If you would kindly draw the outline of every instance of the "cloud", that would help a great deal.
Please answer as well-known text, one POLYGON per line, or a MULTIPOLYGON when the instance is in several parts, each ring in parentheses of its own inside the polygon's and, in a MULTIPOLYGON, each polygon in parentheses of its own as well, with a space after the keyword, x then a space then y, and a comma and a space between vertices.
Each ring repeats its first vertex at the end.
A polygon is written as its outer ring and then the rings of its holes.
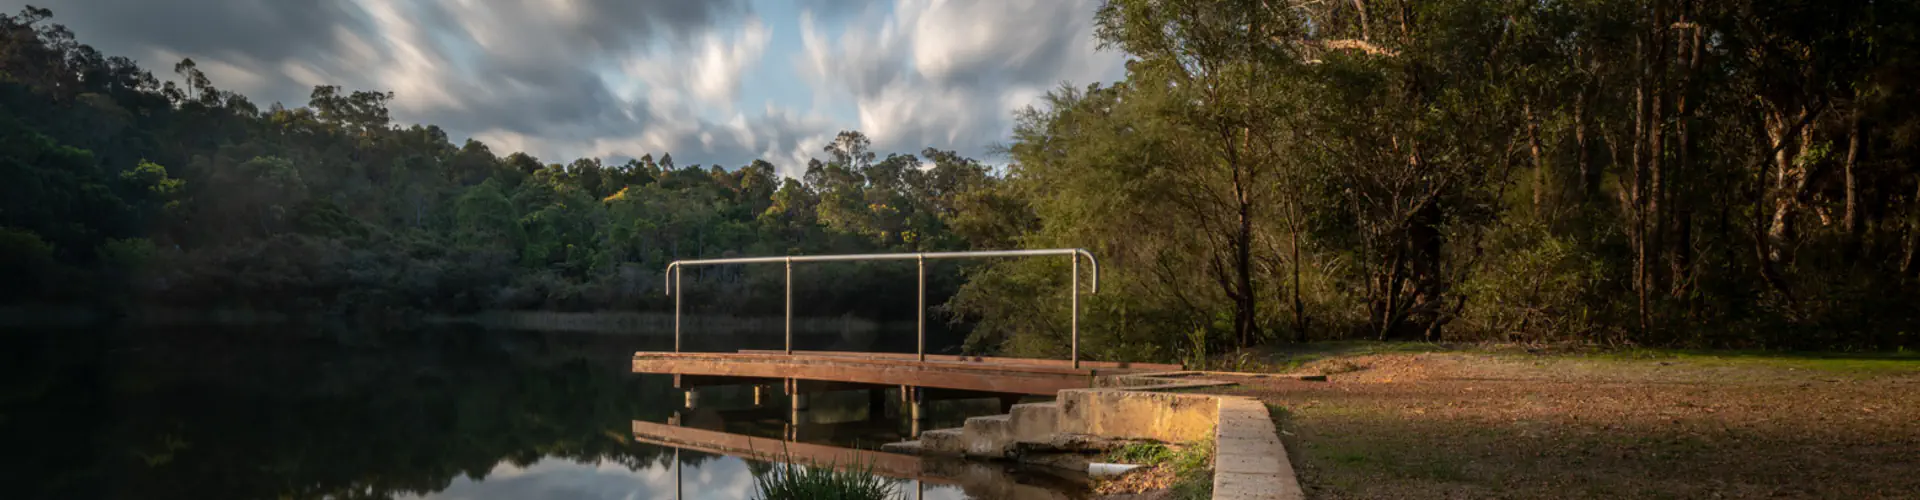
MULTIPOLYGON (((929 0, 805 0, 798 17, 762 18, 743 0, 298 0, 68 0, 56 8, 55 19, 107 54, 132 56, 164 78, 177 60, 191 56, 220 88, 238 91, 261 103, 304 104, 313 85, 332 84, 351 90, 394 91, 393 114, 398 122, 439 124, 456 140, 469 136, 487 142, 498 152, 525 151, 553 163, 583 156, 612 158, 673 153, 682 165, 701 163, 737 167, 758 158, 772 162, 793 176, 840 130, 863 130, 881 152, 913 152, 929 145, 977 156, 1009 135, 1012 111, 1064 80, 1080 84, 1119 77, 1122 56, 1095 51, 1091 23, 1097 0, 973 2, 929 0)), ((17 11, 23 0, 0 0, 0 7, 17 11)))
POLYGON ((1001 2, 968 2, 933 0, 900 0, 876 32, 848 32, 833 40, 825 34, 810 14, 800 19, 805 51, 796 64, 815 85, 845 93, 854 100, 860 127, 881 151, 910 151, 933 144, 976 155, 991 145, 1006 140, 1012 124, 1012 111, 1028 104, 1046 90, 1068 80, 1077 84, 1117 79, 1122 73, 1123 55, 1098 51, 1091 20, 1098 3, 1093 0, 1016 0, 1001 2))

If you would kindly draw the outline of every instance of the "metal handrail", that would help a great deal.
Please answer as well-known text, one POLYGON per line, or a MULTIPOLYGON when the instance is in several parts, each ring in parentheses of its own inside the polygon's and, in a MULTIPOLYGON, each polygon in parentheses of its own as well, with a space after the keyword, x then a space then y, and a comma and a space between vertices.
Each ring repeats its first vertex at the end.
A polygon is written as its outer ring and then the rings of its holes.
POLYGON ((925 311, 925 260, 930 259, 951 259, 1069 255, 1072 263, 1071 310, 1070 328, 1072 341, 1071 358, 1073 368, 1079 368, 1078 347, 1079 259, 1084 256, 1092 267, 1091 287, 1089 293, 1097 294, 1099 275, 1098 262, 1090 252, 1084 249, 1073 248, 1069 249, 1050 249, 938 252, 824 255, 677 260, 667 266, 665 276, 667 294, 675 297, 674 306, 675 313, 674 328, 675 352, 681 351, 681 294, 677 292, 682 279, 680 273, 685 266, 769 263, 785 263, 785 320, 786 352, 790 355, 793 351, 792 318, 792 263, 800 262, 891 260, 916 260, 918 264, 918 293, 917 330, 919 346, 918 359, 924 362, 926 358, 925 311))

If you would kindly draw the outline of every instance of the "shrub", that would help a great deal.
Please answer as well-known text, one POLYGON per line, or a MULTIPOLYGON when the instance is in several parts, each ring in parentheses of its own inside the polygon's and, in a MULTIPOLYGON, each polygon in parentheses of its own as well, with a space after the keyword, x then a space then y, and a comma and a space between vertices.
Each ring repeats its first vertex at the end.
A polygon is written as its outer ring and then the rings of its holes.
POLYGON ((755 477, 760 500, 880 500, 893 498, 895 487, 891 481, 873 474, 870 467, 839 469, 830 464, 820 467, 802 466, 787 461, 775 465, 768 473, 755 477))

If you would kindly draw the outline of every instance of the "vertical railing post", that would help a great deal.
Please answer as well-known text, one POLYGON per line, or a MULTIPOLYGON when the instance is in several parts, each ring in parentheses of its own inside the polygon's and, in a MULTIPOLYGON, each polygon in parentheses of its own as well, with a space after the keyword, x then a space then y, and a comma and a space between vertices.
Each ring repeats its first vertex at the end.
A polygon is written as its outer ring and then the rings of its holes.
POLYGON ((1079 268, 1078 261, 1079 255, 1075 253, 1069 253, 1072 263, 1071 282, 1071 317, 1070 321, 1071 343, 1071 352, 1072 368, 1077 369, 1081 366, 1078 355, 1079 340, 1078 329, 1078 304, 1079 268))
POLYGON ((683 270, 684 266, 675 266, 672 278, 674 283, 673 294, 675 298, 674 307, 674 344, 676 353, 681 352, 681 308, 683 296, 681 292, 681 283, 683 280, 683 270))
POLYGON ((924 254, 917 258, 918 270, 917 314, 918 358, 920 362, 926 362, 926 343, 925 320, 924 314, 926 309, 925 302, 926 275, 924 254))
POLYGON ((785 321, 786 352, 789 356, 793 354, 793 341, 792 320, 793 316, 792 305, 792 257, 787 257, 785 264, 785 321))

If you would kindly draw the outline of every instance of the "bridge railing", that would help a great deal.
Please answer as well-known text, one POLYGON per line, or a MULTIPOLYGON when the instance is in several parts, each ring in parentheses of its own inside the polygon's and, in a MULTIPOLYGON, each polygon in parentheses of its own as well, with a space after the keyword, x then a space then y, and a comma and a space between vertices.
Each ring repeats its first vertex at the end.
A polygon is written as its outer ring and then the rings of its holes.
POLYGON ((1078 347, 1078 303, 1080 283, 1079 274, 1080 258, 1084 256, 1092 267, 1091 286, 1089 293, 1098 293, 1098 262, 1086 249, 1056 249, 862 254, 819 255, 680 260, 670 263, 666 269, 666 292, 674 297, 674 329, 675 353, 681 350, 681 294, 679 290, 682 269, 689 266, 785 263, 785 319, 786 353, 793 354, 792 315, 792 271, 794 262, 861 261, 886 260, 914 260, 918 262, 917 326, 918 346, 918 360, 926 360, 925 303, 926 273, 925 261, 931 259, 962 259, 1052 256, 1069 255, 1071 262, 1071 306, 1070 311, 1071 359, 1073 368, 1079 368, 1078 347))

